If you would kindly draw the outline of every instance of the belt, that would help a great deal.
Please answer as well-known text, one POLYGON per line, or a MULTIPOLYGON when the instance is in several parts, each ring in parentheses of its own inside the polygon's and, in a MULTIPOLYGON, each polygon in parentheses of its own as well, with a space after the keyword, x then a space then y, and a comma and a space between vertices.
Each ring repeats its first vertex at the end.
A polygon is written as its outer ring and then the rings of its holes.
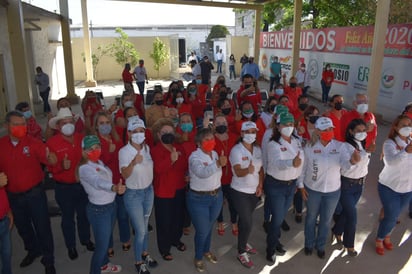
POLYGON ((197 194, 203 195, 207 195, 216 196, 219 192, 221 188, 220 187, 214 190, 208 191, 199 191, 191 189, 189 190, 197 194))
POLYGON ((365 183, 366 181, 366 176, 363 177, 358 179, 349 178, 344 176, 341 176, 341 179, 346 181, 352 184, 361 184, 361 185, 365 183))
POLYGON ((296 183, 296 179, 290 180, 279 180, 268 174, 265 175, 268 176, 271 178, 272 178, 273 181, 281 184, 288 185, 294 184, 296 183))

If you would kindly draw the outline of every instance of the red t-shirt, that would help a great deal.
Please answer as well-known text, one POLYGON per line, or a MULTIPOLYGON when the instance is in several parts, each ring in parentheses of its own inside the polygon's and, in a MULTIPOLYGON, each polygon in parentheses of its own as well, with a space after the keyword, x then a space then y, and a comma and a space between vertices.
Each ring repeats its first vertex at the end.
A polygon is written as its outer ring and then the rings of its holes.
POLYGON ((373 113, 367 112, 365 113, 363 117, 355 110, 353 110, 346 113, 342 116, 341 121, 341 138, 345 139, 345 135, 346 129, 351 121, 354 119, 357 119, 362 118, 365 122, 366 124, 370 123, 374 125, 373 131, 367 132, 366 142, 365 145, 367 149, 371 144, 375 143, 377 135, 377 126, 376 119, 373 113))
POLYGON ((44 174, 40 163, 47 164, 46 145, 42 142, 30 136, 26 136, 19 141, 16 146, 13 145, 9 136, 5 136, 0 139, 0 172, 4 172, 7 176, 8 180, 8 184, 6 186, 7 191, 14 193, 21 193, 29 190, 40 183, 44 178, 44 174))
POLYGON ((173 144, 179 154, 178 160, 172 164, 170 157, 171 153, 162 143, 158 143, 152 148, 151 153, 154 165, 154 184, 153 182, 155 196, 162 198, 171 198, 175 197, 176 190, 182 189, 186 186, 185 177, 188 171, 188 163, 186 155, 183 147, 178 144, 173 144))
POLYGON ((338 118, 333 112, 329 111, 325 113, 324 114, 325 117, 329 117, 331 119, 334 126, 334 135, 336 140, 343 142, 345 141, 345 132, 342 132, 342 126, 341 121, 342 117, 346 114, 347 111, 342 109, 341 111, 342 113, 341 119, 338 118))
MULTIPOLYGON (((229 132, 228 136, 229 134, 228 140, 222 141, 215 136, 216 145, 214 150, 218 153, 220 157, 222 150, 229 160, 229 157, 231 150, 236 143, 237 139, 239 138, 238 136, 234 134, 229 132)), ((222 172, 221 183, 223 185, 227 185, 231 183, 233 174, 232 175, 232 171, 230 161, 228 161, 226 166, 222 168, 222 172)))
POLYGON ((133 81, 133 73, 132 73, 126 69, 124 69, 122 73, 122 76, 123 82, 128 83, 132 83, 133 81))
MULTIPOLYGON (((206 103, 203 101, 197 96, 192 102, 189 98, 188 103, 189 105, 190 103, 192 110, 192 117, 193 115, 196 119, 199 118, 203 118, 204 116, 204 110, 206 107, 206 103)), ((194 123, 196 122, 194 121, 193 121, 194 123)))
POLYGON ((99 135, 99 137, 101 144, 101 153, 100 160, 108 167, 109 167, 112 172, 113 177, 113 182, 114 184, 118 184, 120 179, 122 178, 120 173, 119 166, 119 156, 118 156, 120 148, 124 147, 123 146, 123 142, 120 140, 117 141, 113 138, 111 138, 111 142, 103 138, 99 135), (115 148, 113 152, 108 151, 112 142, 115 146, 115 148))
POLYGON ((135 107, 138 114, 140 118, 143 118, 144 116, 144 110, 142 109, 143 101, 143 97, 139 94, 136 93, 135 96, 134 107, 135 107))
POLYGON ((55 152, 58 160, 54 166, 49 167, 54 179, 58 182, 71 184, 79 182, 79 181, 76 175, 76 170, 80 161, 82 157, 82 149, 81 145, 84 134, 74 133, 73 138, 73 144, 65 139, 62 134, 58 134, 50 138, 47 142, 47 144, 50 149, 50 151, 55 152), (63 160, 66 156, 71 161, 69 170, 63 169, 63 160))
POLYGON ((0 187, 0 219, 3 219, 7 214, 10 210, 10 208, 7 195, 4 187, 0 187))
POLYGON ((42 129, 35 119, 34 117, 30 117, 27 121, 27 134, 42 141, 42 129))
POLYGON ((333 71, 330 71, 326 70, 322 72, 322 80, 325 82, 326 86, 330 86, 332 83, 334 79, 334 75, 333 71))
POLYGON ((290 112, 293 112, 297 110, 298 108, 298 98, 302 95, 302 91, 300 87, 292 88, 290 86, 286 86, 285 88, 284 86, 284 91, 285 95, 289 98, 289 102, 288 107, 290 112))
POLYGON ((238 107, 239 106, 245 101, 247 101, 251 102, 252 105, 255 113, 258 114, 259 112, 258 106, 262 104, 262 102, 261 95, 259 90, 255 91, 255 93, 252 93, 243 97, 241 97, 241 93, 245 90, 244 86, 242 85, 237 92, 236 96, 237 96, 238 107))

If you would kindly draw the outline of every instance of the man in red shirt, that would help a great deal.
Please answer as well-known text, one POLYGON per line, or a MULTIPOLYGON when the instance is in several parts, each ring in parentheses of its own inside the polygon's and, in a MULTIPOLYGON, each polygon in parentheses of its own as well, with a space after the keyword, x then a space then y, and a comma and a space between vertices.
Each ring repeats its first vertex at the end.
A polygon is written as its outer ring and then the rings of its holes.
POLYGON ((334 135, 336 140, 344 142, 345 140, 345 132, 342 132, 341 122, 342 116, 346 114, 347 110, 343 109, 343 105, 344 101, 343 96, 338 94, 334 94, 336 95, 333 95, 330 101, 331 105, 331 109, 327 111, 322 115, 331 119, 334 126, 333 131, 334 129, 334 135))
POLYGON ((354 119, 359 119, 359 118, 364 120, 367 126, 366 149, 368 152, 372 152, 376 149, 377 126, 376 119, 373 113, 368 112, 368 100, 367 95, 358 93, 354 102, 353 102, 355 109, 344 114, 341 119, 341 138, 345 138, 346 129, 350 122, 354 119))
POLYGON ((289 85, 287 85, 286 80, 286 76, 284 73, 283 77, 284 85, 284 95, 286 95, 289 99, 289 110, 291 113, 295 112, 298 108, 298 99, 302 94, 302 90, 301 88, 297 86, 297 81, 296 77, 291 77, 289 81, 289 85))
POLYGON ((261 106, 262 102, 260 91, 254 84, 254 80, 253 76, 249 74, 245 74, 242 79, 242 84, 238 90, 236 96, 237 94, 237 102, 239 107, 244 101, 249 101, 252 105, 254 111, 257 116, 259 113, 259 107, 261 106))
POLYGON ((7 196, 5 189, 7 182, 7 177, 4 172, 0 172, 0 258, 2 258, 2 268, 0 269, 1 273, 12 273, 11 268, 11 242, 10 231, 13 225, 13 215, 12 215, 7 196))
POLYGON ((69 108, 61 108, 55 117, 49 120, 49 127, 58 131, 58 133, 46 142, 51 151, 55 152, 57 156, 57 161, 56 165, 50 167, 50 170, 56 183, 55 188, 55 198, 62 212, 62 218, 61 225, 66 246, 68 250, 68 255, 71 260, 77 259, 78 255, 76 248, 75 225, 75 213, 77 216, 77 225, 80 242, 90 251, 94 251, 94 245, 90 240, 90 226, 86 214, 86 206, 88 203, 88 199, 87 195, 79 181, 76 171, 79 163, 82 158, 82 148, 81 146, 84 135, 75 132, 74 119, 69 108))
MULTIPOLYGON (((41 262, 45 267, 45 274, 55 274, 54 261, 54 246, 52 232, 48 213, 47 198, 44 190, 42 186, 42 182, 44 175, 41 165, 42 163, 52 165, 56 163, 56 157, 54 153, 49 153, 44 143, 32 137, 27 135, 27 126, 26 121, 22 113, 17 111, 12 111, 6 114, 6 126, 8 131, 8 135, 0 139, 0 171, 6 175, 8 181, 6 187, 11 208, 14 215, 14 221, 20 236, 24 242, 24 246, 28 253, 20 264, 20 267, 25 267, 33 263, 36 258, 43 254, 41 262)), ((0 197, 0 202, 4 199, 0 197)))

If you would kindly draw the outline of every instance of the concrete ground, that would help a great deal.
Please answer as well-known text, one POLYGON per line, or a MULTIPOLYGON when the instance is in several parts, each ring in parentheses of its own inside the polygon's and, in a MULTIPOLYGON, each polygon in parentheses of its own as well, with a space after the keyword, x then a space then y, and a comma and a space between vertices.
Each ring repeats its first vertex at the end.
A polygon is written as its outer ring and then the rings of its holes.
MULTIPOLYGON (((411 235, 412 221, 407 215, 407 211, 403 212, 399 218, 400 222, 396 227, 393 234, 394 250, 380 256, 375 253, 374 245, 378 221, 378 215, 381 206, 377 191, 377 179, 382 166, 380 158, 382 144, 390 127, 386 124, 379 124, 377 147, 377 151, 373 154, 370 165, 368 179, 364 192, 358 206, 358 221, 355 247, 359 254, 356 258, 349 257, 344 251, 337 248, 336 243, 328 242, 326 250, 326 259, 319 259, 315 254, 309 257, 304 255, 303 250, 304 237, 303 232, 304 224, 295 223, 291 209, 286 218, 291 228, 289 232, 282 232, 281 241, 287 250, 286 256, 278 256, 275 264, 268 263, 265 259, 265 239, 266 235, 262 227, 263 217, 263 210, 260 204, 254 214, 254 226, 249 242, 258 249, 258 254, 251 257, 255 264, 255 269, 246 269, 236 259, 237 252, 236 247, 237 241, 236 237, 232 235, 229 226, 224 236, 213 233, 211 250, 218 256, 219 262, 214 265, 207 262, 207 273, 291 273, 295 274, 330 273, 336 274, 345 273, 374 273, 378 274, 407 273, 412 273, 412 242, 411 235)), ((194 248, 193 227, 190 236, 183 236, 182 240, 187 246, 187 251, 181 252, 173 248, 171 252, 174 257, 174 261, 166 262, 161 258, 157 248, 155 231, 149 234, 149 252, 159 263, 158 268, 150 269, 151 273, 197 273, 193 265, 194 248)), ((58 274, 83 274, 88 273, 92 253, 88 251, 78 243, 79 258, 73 262, 68 258, 60 226, 60 217, 52 217, 51 220, 55 246, 56 268, 58 274)), ((18 235, 15 228, 12 233, 13 253, 12 261, 14 274, 33 274, 45 273, 39 259, 26 268, 20 268, 19 263, 26 254, 22 241, 18 235)), ((119 240, 117 227, 114 233, 115 247, 115 256, 110 260, 114 263, 122 265, 123 269, 122 273, 135 273, 133 251, 123 252, 119 240)), ((102 90, 107 106, 114 102, 114 97, 122 93, 122 84, 118 82, 106 82, 99 85, 96 89, 102 90)), ((239 79, 235 81, 227 81, 234 91, 240 86, 239 79)), ((80 86, 75 89, 78 95, 83 96, 86 88, 80 86)), ((171 81, 150 81, 149 86, 159 82, 165 87, 171 81)), ((54 195, 53 190, 48 190, 49 202, 53 203, 54 195)), ((268 88, 269 83, 260 80, 259 84, 261 88, 268 88)), ((326 109, 315 99, 311 97, 311 103, 318 105, 322 109, 326 109)), ((225 205, 224 218, 228 221, 228 211, 225 205)), ((46 120, 41 116, 39 120, 44 127, 46 120)), ((153 212, 150 223, 155 226, 153 212)), ((78 112, 81 108, 77 105, 72 108, 78 112)), ((53 109, 55 113, 55 101, 52 101, 53 109)), ((217 75, 213 74, 213 82, 217 75)))

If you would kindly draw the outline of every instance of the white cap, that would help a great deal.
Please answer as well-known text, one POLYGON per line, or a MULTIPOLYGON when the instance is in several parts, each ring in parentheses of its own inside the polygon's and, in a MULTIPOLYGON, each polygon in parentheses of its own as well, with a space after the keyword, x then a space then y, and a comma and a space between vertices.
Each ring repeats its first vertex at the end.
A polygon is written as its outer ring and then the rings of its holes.
POLYGON ((254 122, 248 121, 244 122, 243 122, 241 127, 241 131, 245 131, 250 129, 254 129, 259 130, 254 122))
POLYGON ((333 129, 334 127, 334 126, 331 119, 327 117, 320 117, 316 120, 315 124, 315 128, 316 128, 322 131, 332 127, 333 129))
POLYGON ((60 109, 55 117, 51 118, 48 123, 50 128, 55 129, 56 129, 56 125, 60 120, 68 118, 74 118, 72 113, 70 109, 68 108, 60 108, 60 109))
POLYGON ((145 130, 145 125, 143 121, 137 116, 133 116, 129 118, 127 127, 128 129, 128 131, 132 131, 138 128, 144 128, 145 130))

